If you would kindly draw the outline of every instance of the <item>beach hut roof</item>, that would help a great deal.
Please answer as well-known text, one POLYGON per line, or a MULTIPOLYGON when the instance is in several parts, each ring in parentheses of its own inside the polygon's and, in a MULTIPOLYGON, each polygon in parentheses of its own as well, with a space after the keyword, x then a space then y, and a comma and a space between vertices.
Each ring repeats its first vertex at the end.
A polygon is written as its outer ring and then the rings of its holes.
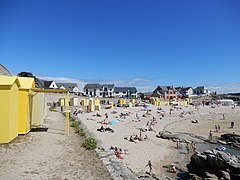
POLYGON ((18 80, 16 76, 0 76, 0 85, 12 85, 16 82, 14 81, 17 81, 17 84, 20 85, 18 80))
POLYGON ((18 77, 19 82, 20 84, 20 88, 25 89, 29 89, 33 87, 35 87, 34 78, 26 77, 18 77))

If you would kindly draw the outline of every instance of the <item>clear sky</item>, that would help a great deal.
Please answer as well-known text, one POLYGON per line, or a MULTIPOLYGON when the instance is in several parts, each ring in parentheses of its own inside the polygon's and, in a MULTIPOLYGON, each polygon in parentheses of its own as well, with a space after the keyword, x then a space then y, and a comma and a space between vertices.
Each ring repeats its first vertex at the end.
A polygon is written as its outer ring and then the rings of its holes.
POLYGON ((120 85, 138 86, 141 91, 150 91, 157 85, 192 86, 204 85, 215 86, 222 84, 239 84, 240 80, 240 0, 138 0, 28 0, 0 0, 0 61, 12 74, 27 70, 37 76, 46 77, 63 77, 75 79, 82 83, 91 82, 114 82, 120 85))

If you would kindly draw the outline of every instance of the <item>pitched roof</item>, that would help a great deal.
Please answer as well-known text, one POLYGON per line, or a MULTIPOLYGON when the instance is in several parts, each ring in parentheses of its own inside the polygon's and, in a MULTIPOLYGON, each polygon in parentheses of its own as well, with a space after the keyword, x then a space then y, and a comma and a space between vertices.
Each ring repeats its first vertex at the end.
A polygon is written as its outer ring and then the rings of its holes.
POLYGON ((57 88, 64 87, 66 89, 71 90, 69 91, 73 91, 73 90, 76 86, 78 89, 78 87, 77 83, 57 83, 55 84, 59 87, 57 88))
POLYGON ((114 92, 124 92, 129 91, 131 93, 136 93, 137 91, 136 87, 115 87, 114 90, 114 92))
POLYGON ((97 83, 95 84, 86 84, 84 87, 84 89, 99 89, 100 87, 101 86, 97 83))
POLYGON ((199 86, 194 89, 195 90, 204 90, 204 86, 199 86))
POLYGON ((44 84, 45 88, 49 88, 49 86, 54 82, 52 81, 44 81, 44 84))
POLYGON ((101 88, 106 87, 110 88, 108 89, 113 89, 114 88, 114 84, 104 84, 100 85, 101 88))
POLYGON ((109 89, 113 89, 114 88, 114 84, 101 84, 101 85, 98 83, 94 84, 86 84, 84 87, 84 89, 99 89, 104 87, 108 87, 109 89))

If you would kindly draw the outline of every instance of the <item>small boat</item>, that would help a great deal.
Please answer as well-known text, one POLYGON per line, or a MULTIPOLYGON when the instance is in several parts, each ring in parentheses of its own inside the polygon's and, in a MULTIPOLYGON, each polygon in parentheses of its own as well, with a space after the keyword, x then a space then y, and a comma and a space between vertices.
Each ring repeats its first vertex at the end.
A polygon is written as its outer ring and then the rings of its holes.
POLYGON ((222 146, 220 146, 216 148, 216 150, 221 151, 222 151, 226 150, 226 147, 222 146))

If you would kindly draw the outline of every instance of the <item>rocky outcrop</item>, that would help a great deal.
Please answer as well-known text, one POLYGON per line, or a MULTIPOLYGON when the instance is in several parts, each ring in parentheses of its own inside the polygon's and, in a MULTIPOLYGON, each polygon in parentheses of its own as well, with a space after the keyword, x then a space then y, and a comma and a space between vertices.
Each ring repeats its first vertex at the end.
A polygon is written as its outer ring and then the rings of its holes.
POLYGON ((233 134, 225 134, 221 135, 221 138, 220 139, 226 142, 226 143, 238 148, 240 148, 240 135, 235 134, 231 133, 233 134))
POLYGON ((202 153, 197 152, 191 156, 191 160, 189 164, 187 166, 189 173, 196 174, 202 177, 203 178, 218 179, 216 178, 233 179, 239 179, 240 175, 240 156, 236 156, 220 151, 213 150, 209 150, 202 153))
POLYGON ((160 131, 159 134, 156 135, 156 137, 164 139, 168 139, 173 141, 176 142, 177 142, 177 141, 186 143, 187 142, 193 142, 191 141, 198 143, 203 143, 201 142, 207 141, 207 139, 203 137, 194 135, 194 134, 189 133, 177 132, 164 131, 160 131))

